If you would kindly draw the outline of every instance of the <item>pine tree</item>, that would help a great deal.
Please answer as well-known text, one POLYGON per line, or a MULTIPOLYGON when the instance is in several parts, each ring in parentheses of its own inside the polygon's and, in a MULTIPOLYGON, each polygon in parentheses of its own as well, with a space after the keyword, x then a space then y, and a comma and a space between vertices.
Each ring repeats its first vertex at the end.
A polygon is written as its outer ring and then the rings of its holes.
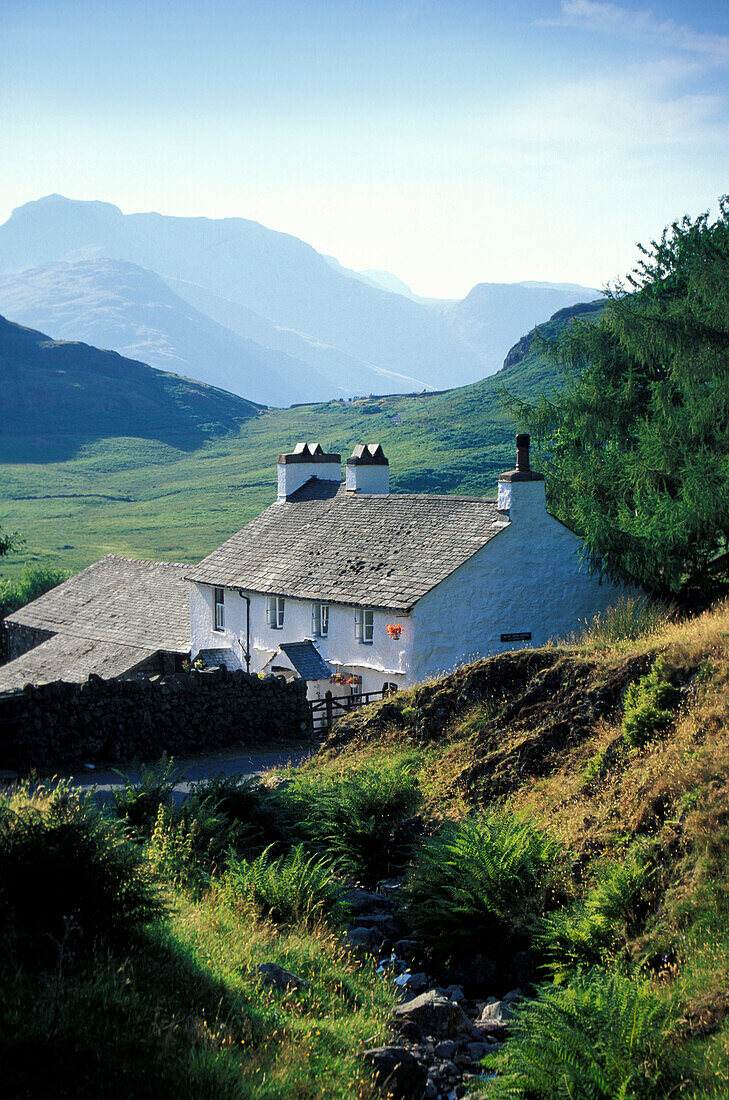
POLYGON ((553 512, 584 537, 591 565, 615 579, 633 578, 657 594, 703 600, 726 588, 728 575, 729 497, 729 195, 720 199, 718 220, 710 223, 708 214, 675 222, 648 248, 640 247, 641 260, 626 282, 607 292, 606 310, 596 323, 576 320, 548 350, 564 367, 566 385, 560 394, 533 405, 508 397, 510 411, 535 434, 553 512))

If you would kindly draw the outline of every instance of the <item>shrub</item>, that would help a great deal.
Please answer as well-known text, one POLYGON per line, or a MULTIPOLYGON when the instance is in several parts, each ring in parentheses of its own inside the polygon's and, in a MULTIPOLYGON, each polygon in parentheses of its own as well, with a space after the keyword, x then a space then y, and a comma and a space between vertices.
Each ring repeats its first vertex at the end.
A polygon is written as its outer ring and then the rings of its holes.
POLYGON ((150 766, 142 765, 139 780, 135 782, 119 772, 125 787, 112 793, 117 816, 122 819, 140 836, 149 837, 156 824, 160 807, 171 805, 172 793, 179 776, 174 770, 174 762, 164 754, 156 764, 150 766))
POLYGON ((60 941, 71 922, 82 936, 124 936, 159 912, 160 906, 142 851, 125 836, 123 826, 102 814, 88 796, 61 785, 50 793, 42 791, 31 797, 25 789, 10 798, 0 798, 0 929, 39 946, 47 945, 48 936, 60 941))
POLYGON ((492 939, 500 953, 505 939, 518 939, 531 930, 536 917, 556 901, 556 871, 563 852, 558 842, 525 818, 502 811, 473 817, 458 825, 449 824, 435 837, 426 843, 419 855, 407 886, 406 917, 430 957, 448 960, 479 953, 487 955, 492 939))
POLYGON ((197 891, 209 883, 211 877, 224 867, 229 853, 248 852, 252 829, 224 812, 225 800, 221 797, 219 801, 219 784, 213 784, 211 789, 218 792, 205 795, 200 793, 202 787, 194 788, 178 809, 161 803, 151 836, 148 851, 156 871, 175 885, 187 887, 197 891))
POLYGON ((488 1096, 496 1100, 557 1100, 652 1100, 673 1095, 681 1076, 679 1060, 669 1035, 670 1005, 647 984, 595 971, 576 975, 566 987, 543 986, 535 999, 525 1002, 517 1013, 513 1035, 497 1055, 487 1057, 486 1064, 500 1073, 490 1084, 488 1096))
POLYGON ((625 740, 634 747, 641 747, 650 739, 665 732, 672 719, 672 709, 678 697, 678 689, 669 682, 664 658, 658 657, 648 674, 629 686, 625 696, 623 721, 622 726, 625 740))
MULTIPOLYGON (((4 618, 69 578, 71 572, 45 567, 37 567, 25 566, 18 580, 0 580, 0 620, 4 618)), ((7 660, 7 639, 4 631, 0 630, 0 662, 7 660)))
MULTIPOLYGON (((303 808, 306 815, 306 832, 314 846, 335 858, 342 870, 370 885, 394 871, 401 870, 411 851, 413 836, 402 828, 403 822, 414 813, 422 800, 417 780, 408 764, 396 763, 385 765, 372 765, 311 787, 307 806, 303 808)), ((302 795, 294 791, 291 796, 302 795)))
POLYGON ((343 889, 329 861, 305 853, 304 845, 298 845, 285 855, 273 859, 269 847, 254 861, 231 858, 222 883, 222 893, 232 902, 253 906, 258 912, 279 924, 312 926, 326 918, 337 925, 344 915, 345 909, 342 901, 343 889))
POLYGON ((230 776, 217 775, 191 784, 189 798, 184 802, 192 814, 197 806, 213 806, 230 828, 229 841, 237 853, 249 857, 258 855, 269 845, 276 843, 287 848, 302 839, 299 818, 306 810, 306 802, 296 797, 289 797, 287 787, 273 788, 264 786, 257 777, 244 777, 238 773, 230 776))
POLYGON ((539 939, 547 952, 556 981, 564 981, 576 969, 594 967, 613 960, 616 953, 638 930, 650 907, 650 885, 655 876, 655 869, 641 849, 635 849, 622 860, 604 867, 595 885, 580 904, 568 910, 559 911, 544 919, 539 939))
POLYGON ((618 645, 622 642, 631 641, 655 634, 670 623, 675 617, 675 608, 638 596, 623 596, 611 607, 595 615, 586 626, 584 631, 574 639, 576 644, 598 649, 603 649, 618 645))

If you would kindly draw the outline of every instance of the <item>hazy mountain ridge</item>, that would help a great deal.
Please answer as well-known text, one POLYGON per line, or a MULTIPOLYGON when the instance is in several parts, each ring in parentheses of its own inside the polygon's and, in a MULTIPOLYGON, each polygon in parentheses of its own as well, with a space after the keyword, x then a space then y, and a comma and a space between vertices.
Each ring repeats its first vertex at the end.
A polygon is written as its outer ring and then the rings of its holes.
POLYGON ((369 364, 423 379, 427 383, 438 387, 446 382, 446 365, 451 384, 479 376, 479 361, 418 304, 341 274, 307 243, 243 219, 175 218, 152 213, 124 215, 112 204, 76 202, 55 196, 18 208, 0 230, 0 271, 10 272, 53 262, 106 257, 127 260, 165 276, 186 280, 247 307, 273 323, 312 335, 369 364))
MULTIPOLYGON (((87 262, 111 259, 128 262, 158 275, 180 297, 200 313, 239 336, 304 362, 332 384, 326 396, 450 386, 471 382, 497 369, 510 345, 537 320, 576 299, 573 288, 555 290, 503 285, 498 305, 489 304, 489 293, 476 287, 462 303, 425 300, 381 287, 372 275, 402 283, 389 273, 350 271, 297 238, 244 219, 177 218, 153 213, 124 215, 113 204, 70 200, 55 195, 20 206, 0 229, 0 271, 5 272, 5 292, 11 302, 11 274, 52 264, 87 262), (529 310, 506 308, 509 294, 520 303, 529 298, 529 310)), ((207 334, 188 348, 166 331, 160 345, 142 331, 138 339, 127 337, 124 348, 153 346, 155 356, 176 355, 186 364, 203 361, 199 348, 207 334)), ((324 395, 312 377, 311 390, 297 400, 315 400, 324 395)), ((24 318, 36 324, 41 313, 31 314, 28 304, 24 318)), ((95 329, 93 339, 107 344, 100 338, 103 328, 95 329)), ((39 312, 54 304, 36 301, 39 312)), ((70 314, 63 332, 72 334, 70 314)))
POLYGON ((489 375, 500 369, 505 356, 526 331, 531 331, 548 316, 553 319, 556 312, 583 304, 585 299, 598 298, 598 290, 569 285, 565 288, 530 284, 508 284, 484 283, 476 285, 463 300, 433 305, 433 307, 463 343, 467 345, 481 358, 485 374, 489 375), (496 347, 509 349, 497 356, 494 351, 496 347))
POLYGON ((36 327, 58 340, 84 341, 97 347, 109 348, 126 357, 140 360, 160 369, 179 373, 263 404, 286 405, 299 401, 323 400, 331 395, 331 382, 311 366, 286 353, 259 344, 225 328, 178 296, 157 274, 125 261, 99 259, 43 265, 14 275, 0 276, 0 311, 21 324, 36 327))

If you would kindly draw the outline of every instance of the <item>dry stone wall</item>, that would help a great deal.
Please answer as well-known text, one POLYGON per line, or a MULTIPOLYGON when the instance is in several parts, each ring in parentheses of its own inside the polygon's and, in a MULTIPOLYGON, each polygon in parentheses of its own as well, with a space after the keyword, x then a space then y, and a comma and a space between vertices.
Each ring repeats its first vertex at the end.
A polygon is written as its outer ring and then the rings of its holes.
POLYGON ((53 636, 53 632, 18 624, 12 624, 2 621, 0 625, 0 650, 3 662, 13 660, 39 645, 53 636))
POLYGON ((156 759, 165 751, 177 755, 243 743, 254 744, 277 738, 296 739, 311 734, 311 719, 303 680, 289 682, 273 677, 262 679, 239 670, 231 672, 223 668, 170 675, 164 678, 104 679, 93 675, 84 684, 57 682, 0 694, 0 767, 24 772, 31 768, 46 769, 78 762, 110 762, 135 758, 156 759))

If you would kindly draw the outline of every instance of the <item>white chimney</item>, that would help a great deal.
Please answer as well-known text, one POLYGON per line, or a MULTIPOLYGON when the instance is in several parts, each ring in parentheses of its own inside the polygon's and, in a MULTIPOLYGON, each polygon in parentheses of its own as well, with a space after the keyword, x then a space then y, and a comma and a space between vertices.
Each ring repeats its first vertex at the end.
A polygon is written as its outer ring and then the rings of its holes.
POLYGON ((287 500, 312 477, 323 481, 341 483, 341 454, 326 454, 319 443, 298 443, 292 453, 278 454, 278 503, 287 500))
POLYGON ((498 486, 498 509, 509 512, 509 517, 512 522, 541 517, 546 510, 545 485, 543 475, 531 470, 529 456, 530 438, 529 434, 520 434, 516 436, 517 452, 516 469, 500 474, 498 486))
POLYGON ((364 494, 376 494, 385 495, 389 494, 389 463, 380 444, 359 444, 354 449, 351 457, 346 462, 346 491, 364 494))

